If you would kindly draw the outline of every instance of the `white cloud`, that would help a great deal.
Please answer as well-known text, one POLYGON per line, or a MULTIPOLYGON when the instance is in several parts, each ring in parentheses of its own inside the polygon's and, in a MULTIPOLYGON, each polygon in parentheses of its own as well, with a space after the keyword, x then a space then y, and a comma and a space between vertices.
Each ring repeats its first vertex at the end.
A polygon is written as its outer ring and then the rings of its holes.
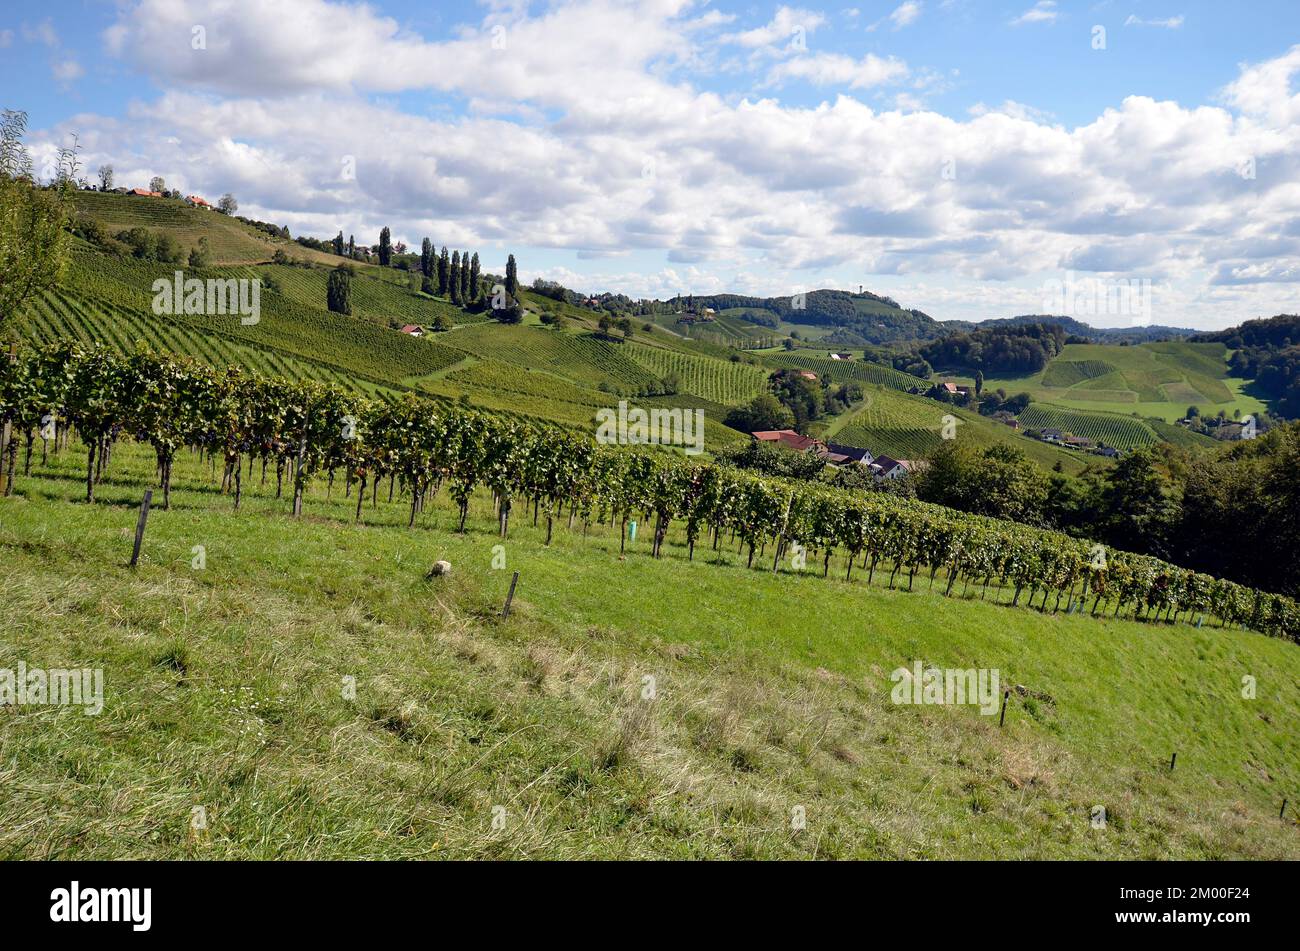
POLYGON ((55 60, 51 67, 54 78, 61 83, 70 83, 84 75, 84 70, 74 56, 66 56, 55 60))
POLYGON ((769 81, 778 85, 793 79, 803 79, 817 86, 840 85, 853 89, 863 89, 902 79, 908 75, 908 68, 904 62, 892 56, 885 58, 869 53, 859 61, 840 54, 821 53, 795 57, 777 64, 769 74, 769 81))
POLYGON ((1047 22, 1053 22, 1060 16, 1055 0, 1039 0, 1033 7, 1027 10, 1018 17, 1011 21, 1011 25, 1018 25, 1047 22))
POLYGON ((922 4, 916 0, 908 0, 895 9, 889 16, 896 29, 900 29, 914 22, 921 14, 922 4))
MULTIPOLYGON (((58 128, 33 131, 33 151, 79 131, 86 168, 112 161, 123 184, 142 184, 155 172, 188 193, 235 193, 246 214, 288 225, 294 234, 374 236, 383 224, 413 247, 426 233, 441 245, 479 249, 487 267, 501 267, 507 250, 535 249, 549 260, 611 262, 564 283, 641 295, 717 289, 779 294, 797 284, 883 284, 898 300, 942 316, 1032 311, 1044 276, 1113 271, 1170 283, 1179 311, 1161 323, 1226 322, 1300 306, 1292 264, 1300 254, 1300 98, 1295 91, 1300 45, 1273 61, 1245 66, 1214 105, 1194 107, 1142 97, 1128 99, 1069 129, 1029 105, 1010 100, 957 119, 927 111, 916 96, 946 80, 890 57, 819 52, 769 59, 799 14, 786 6, 761 31, 732 31, 723 45, 758 55, 765 87, 729 99, 694 87, 678 66, 686 57, 716 55, 720 41, 701 38, 722 22, 683 0, 560 0, 535 16, 518 9, 488 10, 481 25, 439 42, 406 32, 367 7, 308 0, 283 0, 288 12, 256 3, 143 0, 123 9, 107 40, 126 63, 151 73, 167 93, 133 105, 122 120, 84 114, 58 128), (782 83, 796 80, 835 89, 828 102, 796 107, 777 98, 782 83), (407 112, 371 94, 427 89, 433 109, 407 112), (207 58, 190 55, 188 30, 198 9, 207 9, 207 58), (870 90, 873 104, 888 83, 900 83, 894 109, 878 111, 848 90, 870 90), (506 51, 491 47, 491 25, 506 26, 506 51), (355 159, 355 181, 340 175, 346 156, 355 159), (1238 173, 1246 157, 1254 162, 1255 178, 1238 173)), ((569 265, 539 266, 520 256, 523 270, 555 277, 569 265)))
POLYGON ((764 26, 724 36, 722 41, 748 48, 754 48, 786 45, 802 33, 805 38, 826 22, 822 14, 804 9, 782 6, 777 11, 772 20, 764 26))
POLYGON ((24 40, 30 43, 38 43, 52 48, 58 46, 59 40, 51 20, 48 18, 35 24, 24 22, 21 28, 24 40))
POLYGON ((1162 19, 1145 19, 1132 14, 1125 20, 1124 26, 1148 26, 1169 29, 1177 29, 1181 27, 1184 21, 1183 14, 1162 19))
POLYGON ((7 29, 5 30, 0 30, 0 48, 9 47, 12 43, 14 36, 13 31, 7 29))

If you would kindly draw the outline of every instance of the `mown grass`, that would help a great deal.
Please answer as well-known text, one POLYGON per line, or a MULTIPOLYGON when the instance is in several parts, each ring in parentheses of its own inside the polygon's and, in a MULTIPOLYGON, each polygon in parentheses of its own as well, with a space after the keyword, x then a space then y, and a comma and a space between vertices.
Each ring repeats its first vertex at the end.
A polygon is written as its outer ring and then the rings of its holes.
POLYGON ((171 510, 151 513, 141 566, 125 568, 150 453, 121 445, 94 506, 78 502, 81 457, 74 447, 0 503, 0 555, 5 569, 6 619, 0 665, 104 667, 107 698, 102 716, 31 706, 0 710, 0 856, 31 858, 608 857, 1162 858, 1297 857, 1300 828, 1276 816, 1300 778, 1290 727, 1300 706, 1300 648, 1254 634, 1052 614, 929 593, 920 577, 912 594, 842 572, 748 570, 727 543, 688 560, 675 533, 666 558, 650 560, 645 530, 621 557, 617 529, 559 530, 550 549, 520 503, 507 541, 496 538, 488 498, 476 498, 469 533, 459 536, 442 500, 408 531, 404 502, 365 504, 363 525, 351 524, 353 501, 315 486, 299 521, 254 477, 238 514, 194 456, 179 463, 171 510), (895 706, 887 673, 918 659, 937 666, 998 667, 1015 692, 1004 729, 972 708, 895 706), (512 570, 522 574, 510 619, 498 617, 512 570), (453 562, 450 578, 425 580, 435 558, 453 562), (1257 677, 1257 699, 1241 698, 1241 677, 1257 677), (1107 808, 1107 828, 1091 828, 1093 806, 1107 808), (806 810, 807 829, 791 828, 796 807, 806 810), (344 697, 345 677, 355 678, 355 700, 344 697), (207 828, 191 827, 200 806, 207 828))

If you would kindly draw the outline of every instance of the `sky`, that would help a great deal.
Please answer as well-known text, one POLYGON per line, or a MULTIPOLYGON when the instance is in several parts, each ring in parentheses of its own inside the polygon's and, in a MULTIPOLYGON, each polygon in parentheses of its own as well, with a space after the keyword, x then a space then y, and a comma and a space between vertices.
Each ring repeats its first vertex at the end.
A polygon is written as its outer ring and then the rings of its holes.
POLYGON ((727 292, 782 297, 821 287, 872 290, 938 318, 975 320, 1029 313, 1066 313, 1101 327, 1149 323, 1210 329, 1300 309, 1300 9, 1293 0, 1223 3, 1188 0, 897 0, 819 5, 671 0, 464 0, 456 4, 315 0, 55 0, 0 6, 0 107, 29 112, 29 144, 38 172, 75 133, 87 176, 111 163, 118 185, 143 186, 155 174, 189 195, 235 194, 242 214, 325 239, 341 230, 370 245, 387 224, 396 240, 474 250, 498 273, 514 252, 524 281, 540 276, 579 290, 650 297, 727 292))

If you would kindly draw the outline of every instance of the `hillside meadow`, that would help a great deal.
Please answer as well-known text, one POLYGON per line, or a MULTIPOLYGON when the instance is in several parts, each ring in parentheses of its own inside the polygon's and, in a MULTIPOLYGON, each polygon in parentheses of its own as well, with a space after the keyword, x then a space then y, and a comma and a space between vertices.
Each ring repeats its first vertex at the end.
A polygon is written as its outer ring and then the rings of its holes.
POLYGON ((9 707, 0 736, 0 767, 8 794, 0 808, 0 855, 11 858, 677 857, 682 858, 1298 858, 1300 827, 1277 812, 1300 778, 1290 727, 1300 707, 1300 647, 1245 631, 1123 621, 1002 606, 996 593, 945 598, 919 581, 914 592, 781 566, 749 570, 728 543, 689 560, 675 532, 662 559, 650 559, 646 532, 620 555, 618 529, 558 531, 552 545, 521 516, 503 543, 486 496, 475 497, 467 533, 456 535, 454 507, 441 497, 407 530, 407 505, 379 498, 355 525, 341 485, 312 487, 304 517, 293 520, 270 486, 249 485, 237 514, 204 461, 187 454, 178 464, 171 510, 151 512, 139 568, 126 568, 141 492, 153 473, 152 453, 123 443, 91 506, 80 502, 84 457, 76 443, 0 500, 0 554, 5 566, 8 622, 0 664, 103 667, 107 693, 100 717, 69 708, 9 707), (914 664, 997 669, 1012 692, 1004 726, 973 708, 893 704, 889 672, 914 664), (513 570, 521 575, 510 618, 499 617, 513 570), (438 558, 452 562, 450 577, 425 577, 438 558), (1245 676, 1258 684, 1254 699, 1242 697, 1245 676))

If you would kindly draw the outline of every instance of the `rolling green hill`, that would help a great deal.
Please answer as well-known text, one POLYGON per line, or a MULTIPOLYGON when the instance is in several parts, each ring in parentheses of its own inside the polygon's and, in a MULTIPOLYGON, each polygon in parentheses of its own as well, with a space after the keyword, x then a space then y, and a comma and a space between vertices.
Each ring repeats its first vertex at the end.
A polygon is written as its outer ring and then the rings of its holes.
POLYGON ((1267 410, 1265 404, 1243 392, 1246 381, 1228 376, 1226 361, 1230 353, 1221 343, 1161 342, 1128 346, 1093 344, 1069 344, 1041 373, 1016 377, 985 377, 986 389, 1004 388, 1008 393, 1028 392, 1035 402, 1045 402, 1071 410, 1131 414, 1172 422, 1184 417, 1189 406, 1197 405, 1205 416, 1223 410, 1230 416, 1239 411, 1243 415, 1267 410))
POLYGON ((1059 463, 1064 473, 1076 475, 1090 465, 1099 466, 1106 463, 1102 459, 1042 443, 983 416, 920 396, 908 394, 892 388, 867 385, 863 405, 827 428, 822 438, 845 444, 870 449, 874 454, 912 460, 930 453, 940 446, 945 426, 944 417, 950 415, 956 419, 956 440, 976 446, 1007 445, 1015 447, 1044 468, 1051 469, 1059 463))

